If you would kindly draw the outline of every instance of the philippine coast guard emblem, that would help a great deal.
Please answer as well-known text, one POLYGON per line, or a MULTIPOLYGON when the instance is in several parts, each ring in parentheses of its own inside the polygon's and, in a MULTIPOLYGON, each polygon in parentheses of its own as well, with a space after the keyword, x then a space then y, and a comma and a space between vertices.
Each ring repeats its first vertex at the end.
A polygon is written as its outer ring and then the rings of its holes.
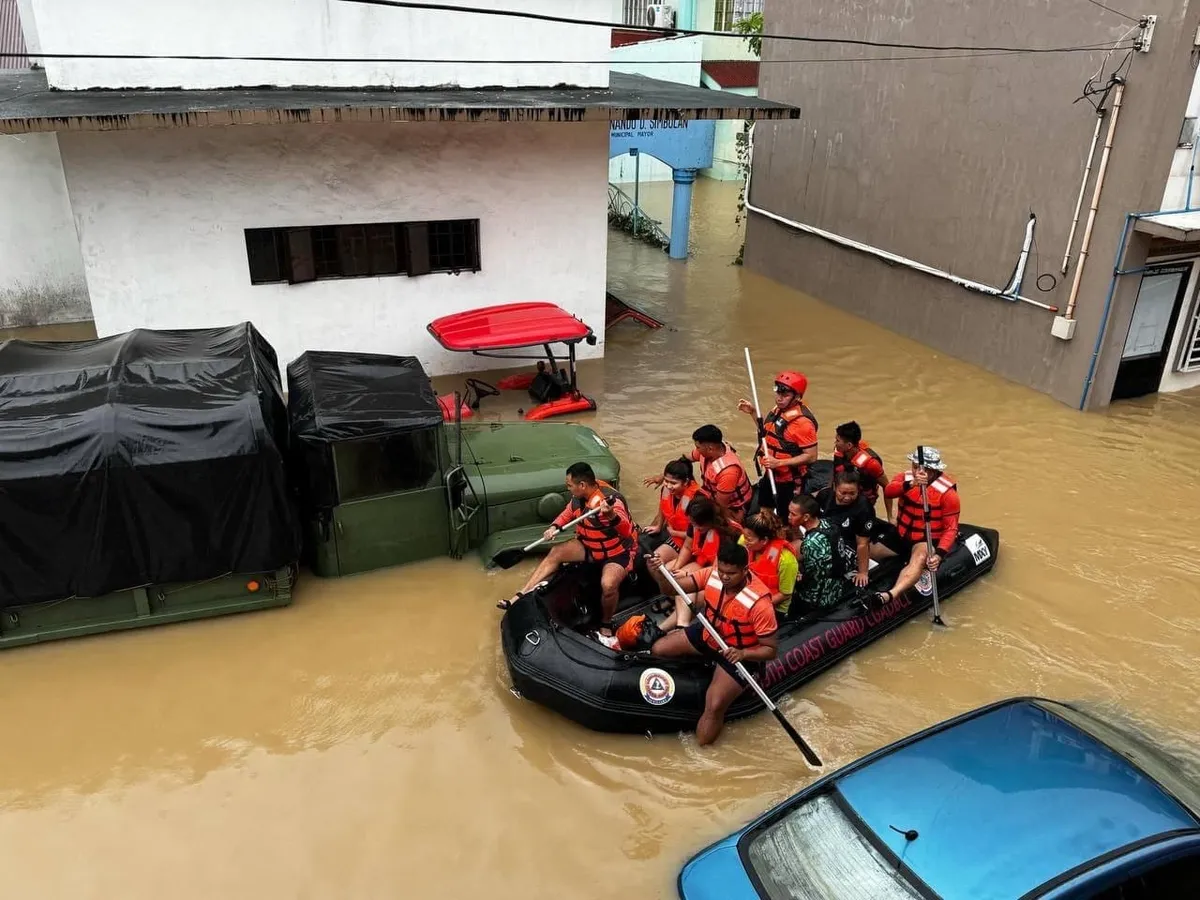
POLYGON ((933 574, 926 568, 922 573, 916 584, 916 590, 923 596, 929 597, 932 593, 933 587, 933 574))
POLYGON ((647 703, 656 706, 664 705, 673 698, 676 687, 672 676, 666 671, 656 668, 650 668, 642 672, 639 683, 641 695, 647 703))

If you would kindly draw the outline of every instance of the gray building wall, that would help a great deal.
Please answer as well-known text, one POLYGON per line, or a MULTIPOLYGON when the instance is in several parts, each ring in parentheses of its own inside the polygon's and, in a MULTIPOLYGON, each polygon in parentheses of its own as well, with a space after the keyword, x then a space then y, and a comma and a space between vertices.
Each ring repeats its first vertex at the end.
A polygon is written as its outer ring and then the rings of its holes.
MULTIPOLYGON (((927 51, 764 41, 760 96, 801 106, 801 121, 757 125, 751 202, 780 215, 1000 288, 1013 273, 1031 209, 1037 216, 1036 260, 1031 258, 1022 294, 1065 308, 1091 197, 1089 183, 1067 275, 1059 272, 1096 115, 1091 104, 1076 101, 1107 52, 1003 55, 882 62, 842 61, 850 58, 930 55, 927 51), (1039 273, 1053 273, 1059 283, 1045 293, 1034 286, 1039 273), (790 64, 778 61, 798 58, 840 61, 790 64)), ((745 263, 758 272, 1072 405, 1080 403, 1127 213, 1159 208, 1193 78, 1192 43, 1200 17, 1200 5, 1171 0, 1152 10, 1159 16, 1150 53, 1134 53, 1078 304, 1076 337, 1067 343, 1051 336, 1052 312, 993 298, 800 232, 753 214, 748 217, 745 263)), ((1082 0, 912 4, 909 0, 869 0, 851 5, 837 0, 767 0, 767 32, 942 45, 1073 46, 1117 42, 1134 24, 1082 0)), ((1107 404, 1136 293, 1137 279, 1124 278, 1116 292, 1088 406, 1107 404)), ((1123 266, 1139 265, 1148 244, 1134 236, 1123 266)), ((1103 78, 1121 65, 1124 49, 1108 58, 1103 78)), ((1098 168, 1107 119, 1094 157, 1098 168)))

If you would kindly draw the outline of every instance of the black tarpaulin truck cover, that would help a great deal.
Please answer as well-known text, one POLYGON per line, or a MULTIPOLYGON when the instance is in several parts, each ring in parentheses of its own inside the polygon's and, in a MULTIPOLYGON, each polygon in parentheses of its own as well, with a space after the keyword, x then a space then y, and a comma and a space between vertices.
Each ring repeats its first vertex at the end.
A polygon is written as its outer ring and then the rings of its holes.
POLYGON ((442 425, 444 416, 429 378, 417 357, 331 351, 306 351, 287 366, 288 406, 294 477, 307 509, 328 509, 336 503, 336 483, 331 446, 342 442, 377 439, 442 425))
POLYGON ((249 322, 234 327, 167 331, 141 329, 91 342, 41 343, 12 340, 0 343, 0 607, 74 597, 92 597, 141 586, 273 571, 296 562, 299 554, 299 525, 286 473, 287 423, 275 351, 249 322))

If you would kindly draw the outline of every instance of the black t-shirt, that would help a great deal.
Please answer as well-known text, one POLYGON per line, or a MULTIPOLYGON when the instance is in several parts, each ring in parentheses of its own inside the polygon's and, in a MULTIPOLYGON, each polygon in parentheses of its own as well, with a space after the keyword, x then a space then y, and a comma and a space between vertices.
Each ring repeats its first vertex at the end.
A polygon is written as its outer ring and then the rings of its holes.
POLYGON ((822 516, 832 522, 838 529, 847 547, 851 549, 857 548, 857 537, 871 537, 878 528, 874 508, 861 494, 852 504, 845 506, 837 506, 833 488, 824 488, 815 495, 821 509, 822 516))

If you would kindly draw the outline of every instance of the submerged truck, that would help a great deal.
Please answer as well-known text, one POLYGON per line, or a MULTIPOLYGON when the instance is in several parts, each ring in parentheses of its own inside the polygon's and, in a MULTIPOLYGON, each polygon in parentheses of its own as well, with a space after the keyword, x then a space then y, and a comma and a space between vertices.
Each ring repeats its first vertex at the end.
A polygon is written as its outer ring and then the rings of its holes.
POLYGON ((286 470, 287 418, 275 351, 249 323, 229 328, 159 331, 141 329, 96 341, 44 343, 11 340, 0 344, 0 649, 37 642, 289 604, 300 552, 300 524, 286 470))
MULTIPOLYGON (((620 465, 603 438, 584 425, 536 422, 463 423, 457 401, 448 415, 419 360, 411 356, 308 351, 291 363, 287 369, 292 475, 300 494, 307 563, 318 576, 342 576, 446 555, 457 558, 476 550, 485 562, 504 549, 523 547, 537 539, 568 501, 564 480, 566 468, 577 461, 588 462, 602 479, 619 486, 620 465)), ((571 539, 568 532, 555 541, 571 539)))

